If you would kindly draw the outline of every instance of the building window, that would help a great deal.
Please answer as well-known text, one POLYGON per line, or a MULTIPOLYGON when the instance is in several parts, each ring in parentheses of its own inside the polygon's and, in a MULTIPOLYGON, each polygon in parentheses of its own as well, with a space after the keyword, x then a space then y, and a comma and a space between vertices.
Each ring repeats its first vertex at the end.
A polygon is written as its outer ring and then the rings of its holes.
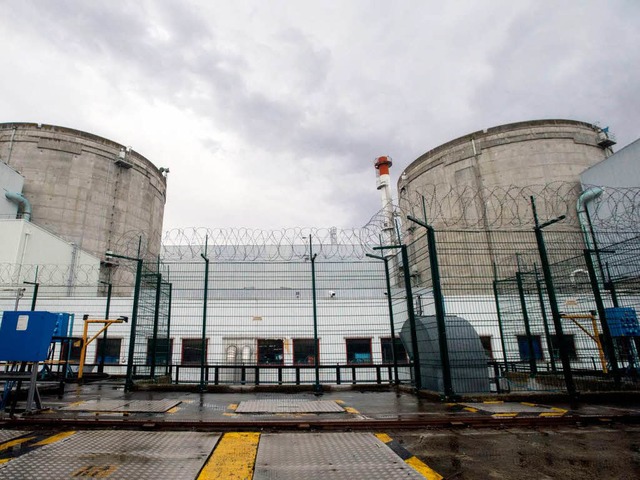
POLYGON ((74 337, 69 342, 65 341, 61 342, 60 361, 67 361, 67 356, 69 355, 68 361, 74 363, 78 363, 80 359, 82 347, 82 339, 74 337), (69 353, 69 345, 71 345, 70 354, 69 353))
MULTIPOLYGON (((315 358, 314 339, 293 339, 293 364, 315 364, 315 358)), ((319 339, 318 341, 318 353, 319 351, 319 339)))
POLYGON ((481 343, 483 348, 489 359, 493 360, 494 358, 492 348, 492 336, 488 335, 481 335, 480 338, 481 343))
POLYGON ((103 352, 104 352, 104 364, 120 364, 121 339, 117 338, 107 338, 106 341, 102 338, 98 338, 96 348, 96 363, 101 365, 103 352))
MULTIPOLYGON (((202 338, 198 339, 182 339, 182 358, 181 362, 185 365, 200 365, 202 361, 202 338)), ((205 364, 206 362, 207 351, 208 345, 208 339, 206 339, 205 346, 205 364)))
POLYGON ((284 364, 284 358, 283 339, 259 339, 257 344, 258 350, 258 364, 284 364))
POLYGON ((351 364, 372 363, 371 342, 371 338, 364 338, 362 339, 346 339, 347 364, 351 364))
MULTIPOLYGON (((393 363, 393 357, 391 337, 386 338, 380 338, 381 343, 382 363, 393 363)), ((407 353, 403 343, 400 339, 396 337, 395 340, 397 363, 407 363, 407 353)))
MULTIPOLYGON (((173 339, 163 338, 157 338, 155 344, 155 365, 167 365, 171 364, 173 349, 173 339)), ((147 364, 149 365, 153 363, 154 347, 154 339, 150 337, 147 341, 147 364)))
MULTIPOLYGON (((573 360, 577 359, 577 353, 575 343, 575 339, 573 334, 565 334, 565 345, 568 351, 569 358, 573 360)), ((560 349, 559 336, 552 333, 549 337, 552 349, 551 356, 555 359, 560 359, 560 349)))
MULTIPOLYGON (((531 359, 530 354, 529 343, 528 339, 526 335, 518 335, 517 337, 520 359, 526 361, 531 359)), ((531 340, 533 345, 534 355, 535 360, 542 360, 543 358, 540 336, 538 335, 532 335, 531 340)))

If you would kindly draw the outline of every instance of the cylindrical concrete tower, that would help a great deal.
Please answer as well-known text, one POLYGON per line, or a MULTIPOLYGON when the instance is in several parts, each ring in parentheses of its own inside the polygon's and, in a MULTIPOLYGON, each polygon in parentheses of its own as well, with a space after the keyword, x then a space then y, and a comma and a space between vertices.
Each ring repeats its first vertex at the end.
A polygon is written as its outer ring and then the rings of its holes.
MULTIPOLYGON (((530 186, 538 188, 553 184, 567 183, 579 188, 579 174, 610 154, 611 141, 603 142, 600 128, 587 123, 569 120, 537 120, 504 125, 472 133, 451 141, 427 152, 410 164, 401 175, 398 184, 399 199, 401 207, 410 209, 416 193, 435 195, 430 201, 437 204, 429 220, 436 226, 474 226, 485 227, 497 221, 503 225, 513 223, 509 216, 522 214, 520 207, 508 208, 491 202, 502 202, 499 194, 491 196, 491 192, 501 192, 530 186), (452 197, 451 190, 459 192, 461 196, 468 199, 474 194, 480 201, 464 212, 460 210, 466 204, 452 197)), ((575 204, 575 199, 567 202, 575 204)))
POLYGON ((140 154, 123 145, 89 133, 62 127, 28 123, 0 123, 0 159, 25 176, 23 193, 32 206, 31 221, 103 259, 106 251, 133 254, 130 244, 137 244, 139 236, 143 236, 144 254, 155 257, 160 251, 163 216, 166 194, 166 179, 161 170, 140 154))
MULTIPOLYGON (((504 125, 469 134, 432 149, 411 163, 402 173, 398 182, 399 203, 402 210, 421 218, 425 213, 428 222, 441 232, 448 231, 447 236, 450 242, 449 257, 443 259, 458 278, 486 279, 492 276, 491 263, 504 261, 499 257, 511 253, 507 247, 508 241, 495 235, 496 230, 513 229, 532 232, 533 220, 530 197, 535 197, 538 215, 542 222, 564 215, 566 220, 554 224, 554 228, 580 231, 575 206, 580 190, 580 174, 609 155, 614 142, 597 127, 587 123, 569 120, 537 120, 504 125), (454 234, 458 230, 476 230, 472 243, 469 234, 454 234)), ((409 222, 404 222, 404 241, 408 244, 417 241, 424 243, 422 229, 409 222)), ((425 257, 414 261, 420 273, 428 268, 425 257)), ((513 244, 514 252, 525 247, 513 244)), ((423 248, 419 242, 413 250, 423 248)))

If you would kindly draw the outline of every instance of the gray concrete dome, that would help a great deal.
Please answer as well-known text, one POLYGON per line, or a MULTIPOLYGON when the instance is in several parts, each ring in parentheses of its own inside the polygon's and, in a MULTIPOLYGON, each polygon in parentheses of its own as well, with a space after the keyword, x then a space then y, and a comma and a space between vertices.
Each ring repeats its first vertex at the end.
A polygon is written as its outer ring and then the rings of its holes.
POLYGON ((121 144, 92 134, 64 127, 29 123, 0 123, 0 159, 22 174, 25 178, 23 193, 32 205, 32 221, 101 258, 107 250, 119 251, 130 248, 129 244, 142 234, 146 254, 152 256, 160 252, 163 216, 166 197, 166 179, 158 168, 145 157, 121 144))
MULTIPOLYGON (((401 206, 408 209, 415 200, 411 198, 417 192, 434 191, 433 186, 439 186, 437 195, 450 189, 473 191, 487 191, 532 186, 544 186, 554 182, 575 185, 577 198, 580 173, 607 157, 611 153, 610 146, 602 142, 601 129, 589 123, 570 120, 534 120, 499 126, 471 133, 446 143, 427 152, 411 163, 402 173, 398 182, 398 190, 401 206)), ((436 224, 460 215, 455 202, 443 202, 438 208, 437 218, 432 219, 436 224)), ((481 209, 493 209, 488 197, 483 205, 477 207, 481 209)))

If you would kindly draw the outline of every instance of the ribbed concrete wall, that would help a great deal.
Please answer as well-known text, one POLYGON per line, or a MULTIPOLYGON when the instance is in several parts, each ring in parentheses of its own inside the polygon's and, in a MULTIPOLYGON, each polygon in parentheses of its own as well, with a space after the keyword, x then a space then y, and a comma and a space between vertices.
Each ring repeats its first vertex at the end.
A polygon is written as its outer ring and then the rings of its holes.
MULTIPOLYGON (((536 196, 540 221, 544 222, 563 214, 568 215, 564 222, 556 224, 554 228, 574 230, 579 229, 574 207, 580 191, 580 174, 591 166, 606 158, 612 152, 598 145, 598 128, 590 124, 571 120, 539 120, 504 125, 468 134, 429 151, 410 164, 401 175, 397 185, 402 210, 422 216, 421 194, 425 195, 429 222, 439 231, 448 230, 447 238, 449 243, 447 252, 441 252, 440 263, 444 282, 452 285, 473 277, 477 290, 489 287, 494 262, 499 266, 514 260, 515 252, 526 254, 531 246, 508 244, 488 232, 506 229, 531 230, 533 223, 529 195, 536 196), (459 234, 459 243, 454 236, 456 229, 477 230, 478 234, 471 243, 468 235, 459 234), (543 186, 563 182, 558 190, 543 186), (520 195, 503 195, 504 191, 517 192, 524 188, 520 195)), ((426 251, 423 228, 414 229, 412 223, 404 222, 404 239, 416 251, 426 251)), ((427 277, 427 258, 424 253, 422 258, 412 258, 413 265, 427 277)))
POLYGON ((25 123, 0 123, 0 159, 21 173, 25 178, 23 193, 31 203, 33 210, 32 221, 102 259, 107 250, 120 251, 125 248, 125 239, 137 239, 137 232, 143 233, 148 255, 157 255, 160 251, 163 215, 166 196, 166 180, 155 165, 134 150, 126 153, 127 168, 117 164, 120 152, 125 146, 104 138, 84 132, 63 127, 25 123))
POLYGON ((568 120, 538 120, 504 125, 472 133, 449 142, 425 153, 409 165, 404 171, 398 183, 398 191, 413 189, 429 184, 476 185, 488 188, 500 186, 544 184, 559 181, 579 182, 580 173, 606 157, 607 152, 597 144, 598 137, 596 127, 587 123, 568 120))

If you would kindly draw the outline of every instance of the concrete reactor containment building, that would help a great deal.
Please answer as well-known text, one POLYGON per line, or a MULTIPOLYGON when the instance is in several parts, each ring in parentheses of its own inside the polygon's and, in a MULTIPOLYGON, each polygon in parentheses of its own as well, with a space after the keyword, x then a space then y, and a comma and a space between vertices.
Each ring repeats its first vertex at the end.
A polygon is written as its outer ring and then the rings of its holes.
POLYGON ((610 148, 614 143, 606 132, 591 124, 570 120, 535 120, 499 126, 468 134, 428 151, 413 162, 404 170, 398 182, 399 201, 402 207, 410 209, 417 204, 416 194, 429 196, 428 207, 433 226, 470 226, 487 227, 499 220, 501 226, 512 224, 516 215, 524 214, 522 206, 505 205, 504 199, 514 199, 514 189, 520 190, 529 187, 528 192, 535 193, 553 184, 565 184, 565 189, 575 189, 575 199, 579 194, 580 174, 612 153, 610 148))
POLYGON ((22 213, 29 207, 31 221, 104 260, 105 251, 111 250, 117 253, 136 253, 131 244, 137 248, 139 236, 143 237, 144 254, 151 256, 160 254, 163 215, 166 198, 166 169, 156 167, 147 159, 130 148, 99 136, 65 127, 28 123, 0 123, 0 160, 24 176, 22 213))
MULTIPOLYGON (((429 223, 437 230, 444 232, 440 237, 451 246, 446 254, 442 254, 441 262, 449 266, 449 273, 459 278, 475 278, 483 281, 492 277, 492 264, 505 264, 506 258, 522 254, 528 247, 515 244, 502 233, 509 229, 532 231, 533 219, 531 197, 535 198, 538 216, 542 222, 562 216, 564 220, 553 225, 558 229, 580 231, 580 218, 576 211, 576 204, 581 194, 580 174, 612 154, 613 141, 607 130, 588 123, 570 120, 535 120, 498 126, 466 135, 432 149, 411 163, 402 173, 398 182, 399 205, 402 211, 419 218, 426 216, 429 223), (477 235, 454 233, 459 230, 476 231, 477 235)), ((413 247, 414 252, 423 249, 424 231, 409 221, 402 225, 406 244, 417 242, 413 247)), ((413 262, 418 273, 428 270, 426 256, 413 262)))

